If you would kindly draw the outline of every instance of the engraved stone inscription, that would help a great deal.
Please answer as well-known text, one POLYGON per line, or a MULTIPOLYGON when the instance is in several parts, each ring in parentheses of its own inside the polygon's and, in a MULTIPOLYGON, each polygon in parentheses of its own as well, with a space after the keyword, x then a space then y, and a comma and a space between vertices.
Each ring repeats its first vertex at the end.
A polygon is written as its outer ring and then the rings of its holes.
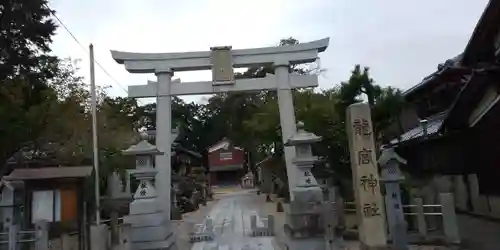
POLYGON ((354 134, 357 135, 366 136, 370 136, 372 133, 369 124, 368 120, 361 118, 355 118, 353 122, 354 134))
POLYGON ((378 181, 374 176, 373 174, 368 174, 370 175, 365 175, 361 176, 360 181, 362 188, 363 186, 364 191, 369 191, 374 194, 377 186, 378 186, 378 181))

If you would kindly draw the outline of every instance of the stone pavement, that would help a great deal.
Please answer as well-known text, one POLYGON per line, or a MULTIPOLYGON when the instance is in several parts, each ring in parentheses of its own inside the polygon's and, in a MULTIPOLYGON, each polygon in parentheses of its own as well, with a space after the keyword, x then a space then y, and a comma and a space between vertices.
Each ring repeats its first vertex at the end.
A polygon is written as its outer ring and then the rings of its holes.
POLYGON ((239 250, 273 250, 272 241, 272 237, 249 237, 250 232, 250 218, 252 214, 258 214, 261 206, 256 200, 255 191, 247 190, 241 190, 225 194, 218 195, 219 200, 212 208, 208 215, 212 219, 215 230, 215 239, 211 242, 199 242, 194 244, 191 249, 194 250, 220 250, 224 249, 239 250))
MULTIPOLYGON (((284 244, 285 234, 282 229, 285 222, 285 212, 280 212, 276 212, 276 206, 278 199, 273 195, 272 198, 273 202, 265 202, 266 194, 262 194, 255 199, 257 204, 262 204, 262 208, 261 213, 266 215, 270 214, 274 215, 275 219, 276 231, 276 235, 273 240, 273 245, 274 249, 279 250, 285 250, 284 244)), ((443 246, 411 246, 409 250, 443 250, 452 249, 443 246)), ((344 250, 357 250, 361 249, 358 241, 346 241, 344 250)), ((288 204, 282 203, 285 211, 288 209, 288 204)), ((352 224, 352 222, 347 222, 348 224, 352 224)))
POLYGON ((179 250, 191 249, 192 244, 189 239, 189 234, 191 230, 189 221, 192 221, 198 223, 202 223, 205 217, 210 211, 212 208, 219 200, 215 199, 213 201, 209 201, 206 206, 202 206, 197 210, 190 213, 183 214, 183 221, 174 221, 174 225, 176 226, 176 239, 177 245, 179 250))
MULTIPOLYGON (((256 195, 254 190, 245 190, 237 188, 230 189, 224 188, 224 192, 218 192, 219 194, 215 196, 215 200, 196 211, 185 215, 183 221, 176 222, 177 228, 177 239, 178 249, 205 250, 220 250, 224 249, 237 250, 285 250, 283 247, 284 231, 282 229, 285 222, 285 212, 276 212, 276 202, 265 202, 265 194, 256 195), (276 237, 249 237, 250 227, 250 215, 256 213, 263 217, 271 214, 275 216, 276 237), (211 242, 205 242, 189 243, 189 234, 190 230, 188 221, 192 221, 196 223, 203 223, 207 216, 212 217, 215 230, 215 240, 211 242)), ((411 246, 411 250, 445 250, 449 248, 437 246, 411 246)), ((359 242, 353 241, 346 241, 344 250, 356 250, 360 249, 359 242)), ((284 204, 286 210, 288 205, 284 204)), ((273 196, 274 201, 278 200, 273 196)))
POLYGON ((224 249, 239 250, 282 250, 278 248, 275 248, 272 242, 272 237, 249 237, 250 229, 250 216, 253 214, 263 215, 262 210, 265 200, 262 196, 257 196, 255 190, 247 190, 236 188, 224 188, 223 193, 218 190, 218 194, 214 196, 217 201, 211 202, 205 207, 201 207, 201 209, 192 213, 185 215, 183 221, 177 223, 178 228, 177 233, 178 240, 177 241, 179 249, 205 250, 220 250, 224 249), (189 221, 196 223, 203 223, 208 215, 212 219, 215 230, 215 240, 210 242, 205 242, 189 243, 189 221))
POLYGON ((469 249, 478 250, 496 250, 500 249, 500 221, 494 221, 484 218, 476 217, 464 214, 458 214, 458 221, 459 229, 461 237, 465 244, 469 249))
POLYGON ((213 194, 215 195, 219 195, 233 193, 242 192, 246 190, 255 190, 253 189, 243 189, 239 186, 213 186, 212 189, 213 194))

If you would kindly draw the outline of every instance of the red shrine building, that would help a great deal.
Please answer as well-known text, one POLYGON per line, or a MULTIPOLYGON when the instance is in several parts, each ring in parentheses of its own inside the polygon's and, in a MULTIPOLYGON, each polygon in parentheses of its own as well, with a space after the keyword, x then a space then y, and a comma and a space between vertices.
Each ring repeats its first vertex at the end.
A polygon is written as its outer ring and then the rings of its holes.
POLYGON ((245 171, 244 167, 245 163, 245 154, 244 149, 234 146, 227 138, 223 138, 222 140, 207 149, 208 157, 210 181, 211 185, 217 186, 218 185, 228 185, 239 184, 240 178, 244 175, 245 171))

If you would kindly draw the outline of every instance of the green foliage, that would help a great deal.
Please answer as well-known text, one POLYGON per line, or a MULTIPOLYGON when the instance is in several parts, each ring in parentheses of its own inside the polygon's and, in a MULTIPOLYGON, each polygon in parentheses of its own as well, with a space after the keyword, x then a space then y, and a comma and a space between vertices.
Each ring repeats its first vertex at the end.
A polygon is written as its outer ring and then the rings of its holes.
POLYGON ((50 18, 50 10, 46 7, 47 0, 9 0, 0 2, 1 15, 0 22, 0 59, 1 63, 0 70, 0 125, 0 165, 4 163, 11 155, 26 145, 32 143, 42 132, 43 128, 48 121, 46 114, 52 107, 51 102, 57 94, 48 86, 48 82, 57 74, 58 66, 58 60, 48 54, 50 50, 49 46, 56 27, 50 18))
POLYGON ((354 103, 360 102, 367 100, 372 110, 372 120, 374 125, 374 129, 377 139, 383 138, 383 129, 384 129, 394 122, 399 122, 399 119, 394 119, 400 114, 402 110, 404 100, 401 92, 399 89, 392 87, 382 87, 376 84, 369 74, 369 68, 365 67, 362 71, 360 65, 355 65, 348 82, 342 82, 339 89, 340 101, 337 105, 337 111, 341 116, 345 118, 345 112, 348 106, 354 103))
POLYGON ((47 55, 46 53, 50 52, 49 44, 51 43, 51 36, 54 35, 56 27, 52 19, 50 19, 51 10, 47 8, 47 0, 8 0, 0 2, 1 15, 0 22, 1 27, 0 38, 0 48, 2 48, 0 55, 0 60, 3 64, 0 68, 0 83, 7 79, 21 76, 25 79, 29 80, 33 85, 40 84, 44 84, 43 80, 52 77, 53 73, 46 66, 52 62, 54 58, 47 55))

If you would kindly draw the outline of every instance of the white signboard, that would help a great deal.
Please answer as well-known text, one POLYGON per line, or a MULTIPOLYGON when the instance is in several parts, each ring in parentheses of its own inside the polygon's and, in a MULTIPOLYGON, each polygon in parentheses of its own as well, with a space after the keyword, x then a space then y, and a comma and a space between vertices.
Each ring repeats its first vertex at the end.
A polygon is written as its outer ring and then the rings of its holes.
POLYGON ((232 152, 223 152, 219 154, 220 161, 221 160, 223 161, 227 160, 231 160, 233 159, 232 152))
POLYGON ((32 198, 32 224, 39 220, 45 220, 49 222, 56 222, 60 221, 61 209, 60 191, 58 190, 52 191, 54 190, 42 190, 38 191, 34 191, 32 198))

